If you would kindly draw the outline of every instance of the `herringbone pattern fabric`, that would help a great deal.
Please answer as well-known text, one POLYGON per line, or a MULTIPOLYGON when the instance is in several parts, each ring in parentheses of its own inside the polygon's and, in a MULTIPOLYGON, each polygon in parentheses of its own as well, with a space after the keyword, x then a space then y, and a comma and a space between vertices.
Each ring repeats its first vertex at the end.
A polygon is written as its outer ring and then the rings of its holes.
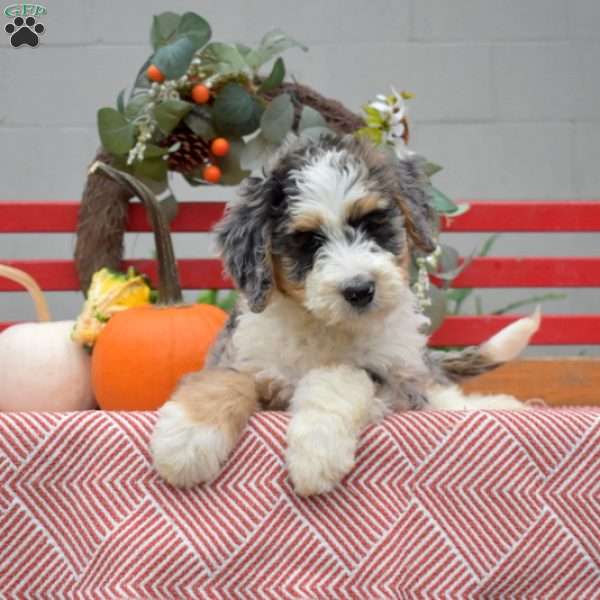
POLYGON ((364 600, 374 598, 600 598, 600 409, 526 412, 414 413, 393 416, 363 433, 356 469, 335 494, 303 500, 294 495, 282 466, 287 415, 264 412, 254 418, 226 470, 214 484, 183 493, 162 483, 152 471, 147 443, 156 415, 151 413, 0 414, 0 597, 5 598, 354 598, 364 600))

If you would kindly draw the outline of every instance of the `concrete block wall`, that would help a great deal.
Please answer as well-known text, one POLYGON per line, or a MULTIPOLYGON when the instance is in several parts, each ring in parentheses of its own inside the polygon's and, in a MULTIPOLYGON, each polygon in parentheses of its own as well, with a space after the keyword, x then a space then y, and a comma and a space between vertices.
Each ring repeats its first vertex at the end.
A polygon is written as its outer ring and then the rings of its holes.
MULTIPOLYGON (((357 110, 368 99, 392 86, 412 91, 417 97, 411 103, 413 147, 446 168, 437 178, 438 186, 455 198, 539 199, 600 198, 600 71, 600 1, 594 0, 330 0, 326 2, 281 0, 182 1, 46 0, 45 33, 38 49, 9 47, 8 35, 0 34, 0 199, 77 199, 81 193, 86 167, 98 143, 94 118, 98 107, 113 104, 119 89, 128 86, 149 52, 148 35, 153 13, 192 10, 204 15, 212 25, 215 39, 254 43, 270 28, 280 27, 307 44, 311 51, 290 50, 285 57, 289 73, 357 110)), ((542 254, 547 253, 600 255, 599 236, 586 235, 574 241, 568 236, 503 236, 496 245, 496 253, 542 254)), ((0 257, 69 256, 74 243, 70 236, 56 236, 53 240, 7 236, 0 238, 0 257)), ((548 312, 577 312, 598 310, 598 292, 568 292, 568 300, 547 304, 548 312)), ((1 318, 30 318, 31 312, 20 294, 0 295, 1 318)), ((209 251, 208 236, 179 236, 176 242, 182 256, 204 255, 209 251)), ((173 184, 179 198, 229 198, 233 190, 193 190, 177 179, 173 184)), ((53 293, 50 303, 58 317, 69 317, 79 310, 79 297, 53 293)), ((526 294, 523 290, 483 294, 490 308, 526 294)), ((144 235, 128 241, 130 250, 144 257, 151 253, 151 242, 144 235)), ((482 235, 450 240, 466 253, 482 240, 482 235)), ((2 15, 2 30, 8 19, 2 15)))

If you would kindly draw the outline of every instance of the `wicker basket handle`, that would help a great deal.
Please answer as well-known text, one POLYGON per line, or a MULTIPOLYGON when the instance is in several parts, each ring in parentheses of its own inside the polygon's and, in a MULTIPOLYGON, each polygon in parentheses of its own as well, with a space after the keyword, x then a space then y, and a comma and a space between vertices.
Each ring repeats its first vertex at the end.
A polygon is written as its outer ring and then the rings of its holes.
POLYGON ((49 308, 44 295, 41 289, 37 283, 30 275, 23 271, 7 265, 0 264, 0 276, 10 280, 23 286, 28 291, 34 302, 38 320, 41 322, 46 322, 51 320, 49 308))

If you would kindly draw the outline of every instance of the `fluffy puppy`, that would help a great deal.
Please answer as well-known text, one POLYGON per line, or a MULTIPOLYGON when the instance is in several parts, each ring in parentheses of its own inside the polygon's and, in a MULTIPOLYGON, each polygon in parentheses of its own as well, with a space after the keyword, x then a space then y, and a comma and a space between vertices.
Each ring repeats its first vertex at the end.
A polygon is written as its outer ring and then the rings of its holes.
POLYGON ((518 355, 539 325, 539 315, 517 321, 482 346, 453 353, 428 352, 423 329, 428 320, 418 310, 409 282, 408 267, 410 254, 427 254, 435 249, 435 219, 421 158, 413 157, 401 161, 353 137, 328 137, 317 140, 289 139, 261 177, 250 178, 216 229, 224 265, 243 297, 214 347, 205 371, 185 377, 171 399, 162 407, 151 444, 156 469, 168 482, 181 487, 215 479, 253 412, 261 408, 291 408, 292 416, 288 432, 287 462, 291 480, 298 493, 305 495, 329 491, 352 469, 358 437, 363 426, 393 411, 433 408, 522 408, 521 403, 509 396, 467 397, 453 383, 488 370, 518 355))

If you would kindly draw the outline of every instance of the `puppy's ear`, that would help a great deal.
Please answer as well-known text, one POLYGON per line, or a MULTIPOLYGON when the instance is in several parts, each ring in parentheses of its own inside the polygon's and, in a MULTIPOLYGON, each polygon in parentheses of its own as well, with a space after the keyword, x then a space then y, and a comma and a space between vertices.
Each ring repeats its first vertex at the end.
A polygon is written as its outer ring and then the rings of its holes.
POLYGON ((400 196, 399 203, 404 214, 407 231, 414 249, 427 254, 434 251, 437 244, 436 240, 437 218, 436 212, 433 206, 430 183, 424 169, 425 161, 422 157, 412 156, 400 160, 398 164, 400 196))
POLYGON ((265 178, 253 177, 247 179, 240 191, 240 197, 237 202, 228 206, 224 218, 216 227, 217 241, 226 270, 245 297, 252 312, 261 312, 266 307, 273 285, 273 272, 271 256, 272 208, 279 188, 273 176, 265 178))

